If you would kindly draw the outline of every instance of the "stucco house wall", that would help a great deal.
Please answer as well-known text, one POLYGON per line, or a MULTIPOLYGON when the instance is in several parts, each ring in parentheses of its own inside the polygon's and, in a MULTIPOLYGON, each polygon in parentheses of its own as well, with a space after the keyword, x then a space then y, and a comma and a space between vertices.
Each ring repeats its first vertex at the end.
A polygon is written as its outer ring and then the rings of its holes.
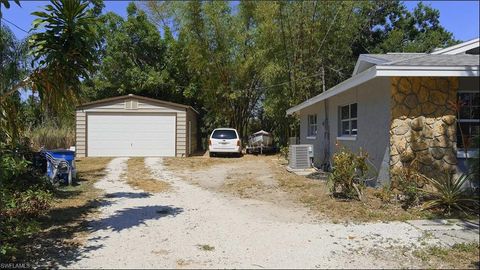
POLYGON ((390 79, 386 77, 374 79, 354 88, 350 91, 342 93, 303 109, 300 112, 300 142, 303 144, 314 144, 315 165, 320 166, 324 160, 325 102, 327 102, 329 111, 330 143, 330 158, 341 145, 357 153, 361 148, 368 153, 370 159, 378 170, 380 170, 384 157, 389 145, 390 103, 390 79), (353 103, 357 103, 357 121, 358 133, 356 138, 343 138, 339 136, 340 128, 339 110, 341 106, 347 105, 353 103), (308 114, 317 114, 318 132, 316 138, 307 138, 308 120, 308 114))
POLYGON ((314 161, 316 166, 321 166, 325 160, 324 156, 325 150, 325 103, 328 107, 330 131, 330 157, 343 146, 355 152, 362 149, 368 153, 370 159, 380 173, 379 182, 388 182, 390 171, 409 165, 414 159, 418 163, 417 167, 426 175, 433 176, 446 170, 455 171, 458 165, 462 165, 462 159, 457 159, 456 136, 456 113, 451 106, 457 101, 457 91, 478 91, 480 84, 478 78, 463 77, 378 77, 352 89, 300 110, 300 144, 314 144, 314 161), (357 102, 358 135, 354 138, 342 138, 339 134, 340 113, 339 107, 357 102), (308 123, 308 115, 317 114, 317 137, 307 137, 308 123))
POLYGON ((324 115, 325 109, 325 102, 319 102, 300 111, 300 144, 312 144, 314 147, 314 162, 315 166, 320 167, 324 160, 324 152, 325 148, 324 141, 324 136, 325 128, 324 123, 325 119, 324 115), (308 137, 308 115, 313 115, 317 115, 317 136, 313 137, 308 137))

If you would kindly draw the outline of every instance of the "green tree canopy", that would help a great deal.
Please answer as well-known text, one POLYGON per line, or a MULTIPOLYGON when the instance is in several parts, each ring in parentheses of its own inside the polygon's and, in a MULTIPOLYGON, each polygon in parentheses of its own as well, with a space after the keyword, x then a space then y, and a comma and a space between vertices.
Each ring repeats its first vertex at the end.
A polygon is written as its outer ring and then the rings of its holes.
POLYGON ((175 101, 184 101, 183 88, 179 87, 176 79, 181 81, 176 60, 181 60, 181 57, 171 57, 176 52, 175 44, 167 29, 163 40, 158 29, 148 19, 144 11, 138 10, 135 4, 131 2, 127 9, 127 18, 125 19, 113 13, 108 13, 101 18, 103 23, 99 30, 104 37, 101 53, 101 64, 95 76, 90 80, 85 82, 84 87, 86 97, 90 99, 96 99, 133 93, 151 97, 175 101))
POLYGON ((127 21, 117 18, 114 37, 107 36, 103 70, 90 85, 94 92, 106 96, 130 92, 178 101, 185 97, 202 111, 206 132, 217 126, 229 126, 237 128, 243 136, 249 134, 251 125, 273 131, 283 144, 291 131, 296 129, 296 120, 285 116, 285 110, 349 78, 359 54, 364 53, 407 52, 428 52, 437 47, 444 47, 456 43, 452 35, 439 24, 439 11, 421 3, 410 13, 401 1, 341 1, 261 2, 243 1, 233 4, 229 2, 152 2, 140 4, 149 16, 130 5, 127 21), (135 52, 135 46, 159 52, 154 62, 136 63, 137 59, 143 59, 144 51, 135 52), (129 32, 133 24, 137 33, 129 32))

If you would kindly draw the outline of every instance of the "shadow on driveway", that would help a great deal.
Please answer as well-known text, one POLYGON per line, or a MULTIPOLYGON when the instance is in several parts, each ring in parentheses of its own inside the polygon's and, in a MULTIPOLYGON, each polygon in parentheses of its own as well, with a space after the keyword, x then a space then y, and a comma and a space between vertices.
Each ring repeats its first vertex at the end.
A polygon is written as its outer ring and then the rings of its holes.
MULTIPOLYGON (((85 220, 90 212, 95 211, 96 207, 115 204, 115 202, 104 200, 96 200, 82 206, 73 206, 69 208, 63 208, 58 213, 54 210, 49 214, 54 215, 67 215, 64 220, 56 218, 58 223, 47 225, 52 228, 37 235, 34 244, 25 246, 30 258, 25 258, 33 267, 48 268, 56 268, 60 266, 67 266, 77 261, 86 256, 89 252, 103 248, 103 244, 95 244, 96 241, 100 241, 109 237, 99 237, 89 238, 94 242, 86 247, 83 241, 77 239, 84 239, 81 235, 87 235, 100 230, 110 230, 117 232, 144 224, 149 220, 157 220, 164 217, 170 216, 174 217, 183 212, 183 208, 171 206, 157 205, 127 208, 116 212, 110 216, 92 221, 85 220), (72 219, 78 221, 72 223, 72 219)), ((114 194, 115 197, 138 198, 150 197, 150 193, 136 193, 120 192, 114 194)))
POLYGON ((105 194, 105 197, 108 198, 127 198, 131 199, 142 198, 147 198, 152 196, 152 194, 147 192, 142 192, 138 193, 132 192, 115 192, 113 193, 109 193, 105 194))
POLYGON ((148 206, 128 208, 118 211, 113 215, 106 218, 94 221, 95 222, 90 223, 91 231, 94 231, 110 229, 116 232, 135 227, 145 223, 145 221, 150 220, 157 220, 163 217, 170 216, 175 216, 183 212, 183 208, 174 207, 170 206, 161 206, 158 205, 154 206, 148 206))

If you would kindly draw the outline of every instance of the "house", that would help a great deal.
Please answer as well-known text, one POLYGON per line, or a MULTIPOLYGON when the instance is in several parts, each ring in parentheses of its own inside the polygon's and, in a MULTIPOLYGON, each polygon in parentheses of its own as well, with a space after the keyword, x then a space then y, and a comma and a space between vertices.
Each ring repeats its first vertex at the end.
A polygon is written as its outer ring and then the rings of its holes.
POLYGON ((176 156, 180 157, 191 155, 197 148, 197 112, 190 106, 129 94, 129 95, 116 97, 99 100, 83 104, 76 109, 76 157, 97 156, 176 156))
POLYGON ((313 144, 315 165, 320 166, 331 161, 332 154, 342 146, 356 152, 361 148, 368 153, 370 159, 378 171, 378 182, 389 181, 390 170, 408 165, 415 159, 421 171, 432 176, 445 170, 456 170, 474 151, 463 152, 473 137, 480 134, 479 105, 479 38, 430 53, 404 53, 366 54, 360 55, 354 69, 352 77, 326 91, 287 110, 287 115, 297 115, 300 120, 300 143, 305 144, 313 144), (463 104, 459 111, 454 107, 458 100, 463 104))

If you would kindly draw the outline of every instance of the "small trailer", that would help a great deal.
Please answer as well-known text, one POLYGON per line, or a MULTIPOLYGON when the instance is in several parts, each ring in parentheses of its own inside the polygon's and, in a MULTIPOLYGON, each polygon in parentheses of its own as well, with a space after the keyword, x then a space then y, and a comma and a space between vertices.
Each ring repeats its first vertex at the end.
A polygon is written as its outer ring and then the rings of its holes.
POLYGON ((246 153, 249 154, 255 153, 256 154, 270 153, 275 151, 276 149, 273 144, 273 136, 269 133, 263 130, 261 130, 251 135, 248 140, 248 144, 246 148, 246 153))

